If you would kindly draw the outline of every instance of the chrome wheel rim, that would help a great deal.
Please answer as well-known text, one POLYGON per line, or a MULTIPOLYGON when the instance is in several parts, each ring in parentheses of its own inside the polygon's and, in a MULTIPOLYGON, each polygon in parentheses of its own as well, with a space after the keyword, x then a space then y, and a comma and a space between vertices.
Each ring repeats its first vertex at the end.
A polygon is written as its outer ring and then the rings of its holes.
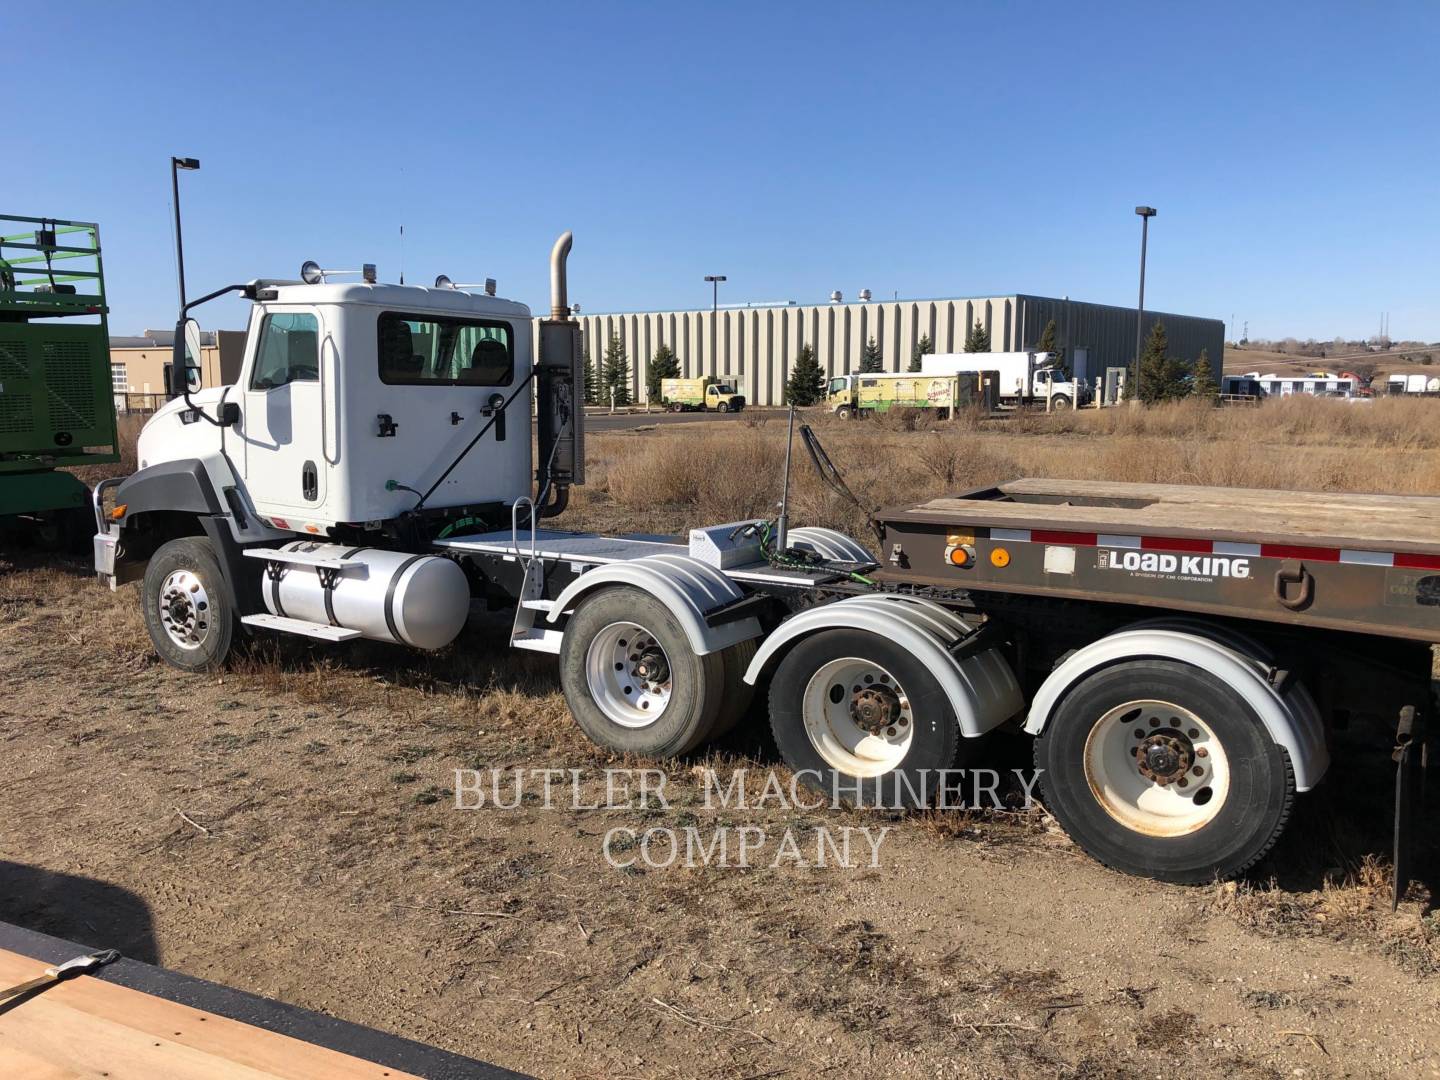
POLYGON ((802 713, 806 734, 813 748, 827 765, 846 775, 867 778, 883 775, 897 768, 908 753, 914 735, 914 720, 909 697, 891 673, 873 661, 849 656, 831 661, 819 668, 807 683, 802 700, 802 713))
POLYGON ((1084 772, 1092 794, 1110 816, 1134 832, 1157 837, 1177 837, 1202 829, 1216 818, 1228 797, 1230 769, 1225 749, 1211 727, 1191 710, 1167 702, 1146 699, 1127 702, 1106 712, 1089 732, 1084 751, 1084 772))
POLYGON ((160 623, 171 642, 183 650, 194 650, 201 648, 209 637, 211 626, 210 598, 201 579, 191 570, 182 569, 171 572, 162 582, 158 602, 158 612, 160 623))
POLYGON ((638 623, 622 621, 606 625, 592 639, 587 649, 585 662, 587 683, 592 699, 606 717, 620 726, 635 729, 647 727, 657 722, 663 714, 672 696, 673 682, 669 657, 653 635, 638 623))

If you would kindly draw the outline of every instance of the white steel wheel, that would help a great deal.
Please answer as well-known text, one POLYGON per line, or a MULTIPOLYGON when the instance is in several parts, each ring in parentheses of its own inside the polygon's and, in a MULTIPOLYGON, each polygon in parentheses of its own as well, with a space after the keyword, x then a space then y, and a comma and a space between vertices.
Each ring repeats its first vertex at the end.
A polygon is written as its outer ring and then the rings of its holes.
POLYGON ((828 661, 814 672, 802 695, 802 716, 805 733, 813 749, 827 765, 845 775, 870 779, 891 772, 905 759, 914 738, 914 719, 909 698, 892 674, 874 661, 849 656, 828 661))
POLYGON ((199 650, 209 637, 212 615, 210 598, 202 580, 191 569, 178 569, 166 575, 160 587, 156 614, 165 633, 177 647, 187 650, 199 650))
POLYGON ((670 701, 673 687, 669 657, 653 634, 637 623, 622 621, 606 625, 592 638, 586 651, 585 674, 591 697, 603 714, 616 724, 632 729, 647 727, 659 721, 670 701))
POLYGON ((1086 739, 1083 756, 1084 776, 1097 802, 1111 817, 1129 829, 1153 837, 1179 837, 1202 829, 1217 817, 1227 801, 1231 772, 1225 749, 1211 727, 1191 710, 1163 701, 1146 699, 1127 702, 1108 710, 1095 724, 1086 739))

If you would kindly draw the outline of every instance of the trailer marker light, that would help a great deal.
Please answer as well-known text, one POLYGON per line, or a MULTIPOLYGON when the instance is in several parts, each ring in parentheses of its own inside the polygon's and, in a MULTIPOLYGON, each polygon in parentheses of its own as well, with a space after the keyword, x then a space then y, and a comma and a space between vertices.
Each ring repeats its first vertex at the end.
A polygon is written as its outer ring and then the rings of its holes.
POLYGON ((1010 562, 1010 555, 1007 549, 1000 547, 993 549, 990 555, 990 560, 993 566, 999 568, 1003 568, 1008 566, 1010 562))
POLYGON ((965 544, 947 546, 945 556, 948 562, 962 569, 971 567, 974 563, 975 553, 973 546, 965 544))

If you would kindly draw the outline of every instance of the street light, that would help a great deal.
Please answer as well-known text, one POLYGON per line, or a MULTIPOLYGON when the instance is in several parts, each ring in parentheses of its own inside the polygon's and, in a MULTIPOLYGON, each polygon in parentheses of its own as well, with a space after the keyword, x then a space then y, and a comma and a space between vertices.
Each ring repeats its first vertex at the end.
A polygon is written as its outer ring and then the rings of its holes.
POLYGON ((1140 372, 1140 359, 1142 348, 1142 336, 1146 255, 1148 236, 1148 220, 1157 214, 1156 208, 1146 206, 1136 206, 1135 213, 1142 218, 1142 239, 1140 263, 1139 296, 1137 311, 1137 322, 1135 360, 1135 399, 1139 398, 1141 385, 1140 372))
POLYGON ((706 275, 704 280, 712 285, 712 317, 710 337, 710 361, 717 369, 714 373, 718 375, 718 367, 716 360, 716 328, 718 320, 718 284, 727 280, 726 275, 706 275))
POLYGON ((200 161, 191 157, 171 157, 172 172, 172 196, 180 304, 182 319, 187 300, 184 269, 178 182, 178 170, 194 171, 200 169, 200 161))

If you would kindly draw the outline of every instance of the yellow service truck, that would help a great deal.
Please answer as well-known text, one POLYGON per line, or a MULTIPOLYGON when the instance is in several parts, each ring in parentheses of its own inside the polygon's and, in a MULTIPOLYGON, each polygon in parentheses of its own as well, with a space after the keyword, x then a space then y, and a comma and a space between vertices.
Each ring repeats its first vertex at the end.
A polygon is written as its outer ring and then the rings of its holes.
POLYGON ((975 407, 994 409, 998 401, 998 372, 962 372, 943 376, 909 373, 853 373, 832 378, 828 384, 826 402, 830 411, 843 419, 902 408, 947 410, 953 416, 953 410, 975 407))
POLYGON ((745 405, 745 397, 737 391, 733 383, 709 377, 699 378, 667 378, 661 380, 661 400, 668 410, 673 412, 698 410, 724 413, 742 411, 745 405))

